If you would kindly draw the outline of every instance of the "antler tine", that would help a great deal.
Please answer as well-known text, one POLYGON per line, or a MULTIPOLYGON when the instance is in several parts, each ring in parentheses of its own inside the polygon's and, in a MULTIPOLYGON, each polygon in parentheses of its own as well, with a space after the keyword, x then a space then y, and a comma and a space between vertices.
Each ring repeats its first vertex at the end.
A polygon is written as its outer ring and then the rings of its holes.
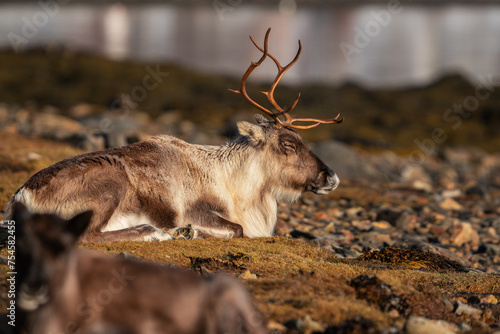
MULTIPOLYGON (((283 76, 298 60, 300 56, 302 50, 302 46, 300 40, 298 41, 299 47, 298 51, 294 59, 290 63, 283 67, 277 59, 272 55, 268 53, 268 56, 273 60, 276 65, 278 69, 278 73, 273 81, 269 90, 261 92, 266 96, 274 108, 278 110, 278 113, 274 113, 275 117, 273 117, 280 125, 285 126, 292 120, 288 113, 295 108, 300 98, 300 93, 298 93, 297 97, 289 108, 285 110, 277 103, 274 97, 274 92, 279 82, 283 76), (285 122, 282 122, 276 117, 283 116, 285 117, 285 122)), ((262 52, 265 51, 252 39, 251 39, 254 45, 262 52)))
POLYGON ((283 76, 298 60, 302 50, 302 46, 300 40, 298 41, 299 45, 299 48, 295 57, 290 63, 283 67, 277 59, 272 55, 268 53, 268 40, 271 29, 270 27, 266 33, 264 43, 264 48, 260 47, 250 35, 250 38, 255 47, 263 53, 262 57, 256 62, 252 62, 243 76, 240 91, 229 89, 231 91, 243 95, 247 101, 260 110, 272 117, 276 126, 281 127, 285 127, 297 129, 308 129, 313 128, 321 124, 337 124, 342 122, 343 118, 339 120, 340 112, 335 118, 324 120, 309 118, 294 118, 288 114, 291 111, 295 108, 300 97, 300 92, 290 107, 285 110, 277 103, 274 97, 274 92, 279 82, 283 76), (278 73, 273 81, 269 90, 261 92, 267 97, 269 101, 278 112, 274 113, 260 105, 251 99, 248 95, 245 88, 246 80, 256 67, 258 67, 268 56, 273 60, 278 69, 278 73), (295 121, 302 122, 314 122, 314 124, 306 125, 293 125, 295 121), (286 121, 280 121, 279 116, 283 116, 286 121))
MULTIPOLYGON (((274 119, 276 119, 273 112, 267 109, 256 102, 250 98, 246 90, 246 82, 248 78, 255 68, 259 66, 265 60, 268 55, 268 39, 271 29, 272 28, 268 28, 265 36, 264 45, 264 49, 258 48, 263 54, 261 58, 256 62, 252 61, 247 70, 244 74, 241 81, 241 86, 240 90, 227 89, 230 91, 241 95, 252 105, 258 109, 269 115, 274 119)), ((250 35, 250 38, 255 45, 255 42, 250 35)))
POLYGON ((342 123, 342 122, 344 118, 338 119, 340 117, 340 113, 338 113, 336 117, 331 119, 323 120, 316 119, 310 118, 294 118, 290 117, 290 122, 285 126, 297 129, 308 129, 316 127, 321 124, 337 124, 342 123), (309 125, 302 125, 304 126, 297 125, 293 125, 291 124, 296 121, 305 122, 316 122, 315 124, 309 125))

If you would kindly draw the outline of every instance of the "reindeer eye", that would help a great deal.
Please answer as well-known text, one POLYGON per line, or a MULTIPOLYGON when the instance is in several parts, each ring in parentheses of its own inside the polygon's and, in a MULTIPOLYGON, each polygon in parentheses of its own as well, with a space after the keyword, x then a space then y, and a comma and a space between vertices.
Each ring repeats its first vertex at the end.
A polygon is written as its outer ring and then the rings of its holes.
POLYGON ((288 150, 292 150, 294 151, 296 150, 296 146, 293 143, 285 141, 283 142, 282 143, 283 147, 288 150))

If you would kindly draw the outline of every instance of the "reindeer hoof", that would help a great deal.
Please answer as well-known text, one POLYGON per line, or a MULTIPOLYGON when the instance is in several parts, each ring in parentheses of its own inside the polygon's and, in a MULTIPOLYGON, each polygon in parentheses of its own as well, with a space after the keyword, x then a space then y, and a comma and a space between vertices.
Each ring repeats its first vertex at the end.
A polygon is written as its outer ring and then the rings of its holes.
POLYGON ((178 227, 171 230, 170 231, 171 234, 173 239, 178 240, 190 240, 195 239, 195 233, 196 231, 190 225, 183 227, 178 227))
POLYGON ((160 229, 156 229, 155 227, 155 231, 151 234, 145 237, 144 240, 145 241, 157 241, 172 240, 172 239, 171 235, 167 233, 160 229))

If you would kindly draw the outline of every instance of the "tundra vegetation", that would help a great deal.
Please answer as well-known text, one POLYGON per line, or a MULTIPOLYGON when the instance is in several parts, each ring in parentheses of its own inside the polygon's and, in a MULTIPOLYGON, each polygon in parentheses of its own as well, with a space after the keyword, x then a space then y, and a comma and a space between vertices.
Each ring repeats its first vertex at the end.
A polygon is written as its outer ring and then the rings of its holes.
MULTIPOLYGON (((78 247, 114 255, 125 252, 143 260, 161 264, 173 264, 205 276, 218 272, 226 272, 242 279, 274 332, 382 333, 393 327, 398 332, 410 332, 419 321, 447 332, 493 333, 498 330, 500 315, 500 258, 498 233, 500 226, 498 169, 482 184, 474 186, 481 173, 467 167, 485 161, 481 169, 492 167, 498 156, 481 151, 497 152, 500 148, 499 123, 500 94, 491 94, 470 117, 462 119, 463 123, 457 131, 447 127, 447 146, 475 144, 474 149, 447 151, 435 141, 437 158, 424 165, 433 183, 431 190, 393 177, 389 180, 342 179, 343 183, 336 191, 323 197, 307 196, 290 206, 279 205, 276 236, 268 238, 223 240, 217 239, 159 242, 80 243, 78 247), (444 246, 446 258, 424 250, 384 247, 384 243, 391 245, 401 235, 444 246), (445 197, 458 189, 453 201, 445 197)), ((366 164, 382 161, 390 165, 392 155, 383 155, 386 149, 405 155, 415 149, 414 139, 430 139, 432 129, 455 124, 443 124, 443 113, 475 92, 475 86, 458 76, 449 76, 424 87, 393 90, 368 90, 351 83, 336 87, 318 86, 302 89, 301 112, 328 118, 329 106, 356 123, 355 127, 320 127, 313 131, 304 131, 302 136, 313 141, 337 138, 355 145, 364 156, 381 158, 363 160, 366 164)), ((15 55, 11 52, 0 53, 0 63, 5 64, 0 73, 0 98, 8 108, 23 111, 27 116, 48 110, 63 115, 71 115, 74 106, 83 101, 89 103, 93 114, 105 110, 112 99, 141 81, 146 64, 110 61, 98 57, 52 49, 15 55)), ((169 77, 139 105, 154 120, 163 112, 175 110, 198 126, 197 131, 214 135, 213 129, 222 129, 226 120, 237 110, 253 116, 254 110, 245 106, 240 97, 225 90, 229 87, 238 87, 235 80, 196 73, 167 65, 161 69, 170 73, 169 77)), ((24 125, 18 122, 0 128, 0 207, 4 208, 14 192, 34 173, 62 159, 86 152, 65 143, 20 135, 24 125)), ((7 267, 3 263, 0 267, 0 298, 7 301, 7 267)), ((296 88, 284 87, 277 93, 280 98, 294 100, 296 88)), ((250 84, 248 90, 256 91, 261 88, 250 84)), ((4 247, 0 254, 8 255, 4 247)))

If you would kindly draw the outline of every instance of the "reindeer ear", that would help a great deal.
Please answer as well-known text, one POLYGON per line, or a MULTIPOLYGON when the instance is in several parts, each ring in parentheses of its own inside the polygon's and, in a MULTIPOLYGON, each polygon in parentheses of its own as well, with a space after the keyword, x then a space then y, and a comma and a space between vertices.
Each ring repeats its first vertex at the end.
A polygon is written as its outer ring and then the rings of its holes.
POLYGON ((16 223, 19 222, 23 222, 27 220, 31 215, 31 213, 24 204, 23 204, 19 202, 15 202, 13 205, 12 213, 12 218, 16 223))
POLYGON ((65 223, 65 230, 71 234, 74 238, 75 241, 82 235, 88 226, 90 224, 93 213, 93 211, 87 211, 82 213, 81 213, 76 216, 65 223))
POLYGON ((238 122, 237 125, 240 134, 249 138, 252 142, 257 143, 264 141, 265 137, 265 131, 263 127, 259 125, 255 125, 248 122, 238 122))
POLYGON ((272 121, 267 120, 263 115, 259 114, 255 114, 254 118, 258 125, 263 125, 268 124, 272 121))
POLYGON ((25 232, 23 226, 25 226, 25 222, 31 218, 32 214, 23 203, 17 202, 16 201, 13 205, 12 211, 12 215, 11 219, 15 222, 17 231, 15 232, 18 234, 23 233, 25 232))

